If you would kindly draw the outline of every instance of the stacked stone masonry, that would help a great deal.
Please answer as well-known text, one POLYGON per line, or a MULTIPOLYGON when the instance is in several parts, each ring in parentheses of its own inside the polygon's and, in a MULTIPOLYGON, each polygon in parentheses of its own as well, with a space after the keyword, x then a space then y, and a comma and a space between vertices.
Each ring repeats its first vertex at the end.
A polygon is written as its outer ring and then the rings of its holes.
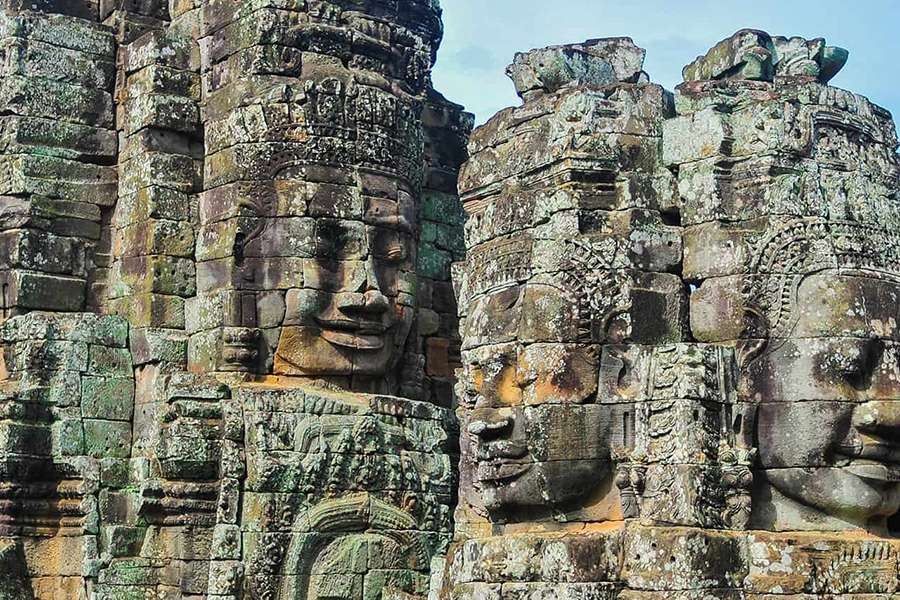
POLYGON ((457 411, 461 432, 460 499, 455 518, 455 542, 442 569, 433 573, 433 599, 464 599, 879 599, 898 598, 897 484, 898 368, 895 346, 898 291, 894 257, 900 177, 895 126, 888 113, 860 96, 827 85, 849 56, 820 39, 780 38, 747 29, 724 41, 684 69, 685 80, 673 95, 650 83, 641 70, 643 53, 627 39, 599 40, 519 54, 509 69, 524 105, 500 113, 473 133, 459 188, 466 213, 466 262, 457 267, 463 348, 457 411))
POLYGON ((861 96, 827 85, 848 61, 848 52, 824 42, 742 30, 690 64, 674 94, 649 81, 643 51, 628 38, 601 39, 519 53, 507 71, 523 101, 472 132, 473 118, 434 89, 430 78, 443 32, 438 0, 0 0, 0 600, 663 600, 897 600, 900 596, 900 355, 900 163, 893 117, 861 96))
POLYGON ((3 0, 2 7, 2 204, 0 208, 3 367, 0 373, 0 442, 4 447, 0 485, 0 599, 410 598, 427 596, 432 560, 448 552, 456 494, 457 426, 452 410, 454 373, 460 361, 457 307, 450 276, 451 264, 464 260, 463 213, 455 188, 473 118, 431 88, 430 72, 442 34, 439 5, 430 1, 308 2, 293 0, 36 0, 3 0))

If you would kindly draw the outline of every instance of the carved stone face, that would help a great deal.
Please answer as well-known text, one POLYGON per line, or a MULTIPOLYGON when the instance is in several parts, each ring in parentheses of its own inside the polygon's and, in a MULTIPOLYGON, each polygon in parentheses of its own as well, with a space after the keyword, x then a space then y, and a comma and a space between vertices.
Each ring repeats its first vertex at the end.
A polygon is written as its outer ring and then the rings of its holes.
MULTIPOLYGON (((483 312, 496 314, 495 329, 481 330, 481 334, 502 340, 515 330, 516 341, 474 347, 464 351, 465 411, 463 427, 463 478, 471 487, 470 502, 493 512, 532 508, 556 508, 586 498, 609 477, 608 421, 604 407, 591 403, 596 397, 599 367, 596 347, 590 345, 546 341, 554 335, 526 345, 522 340, 531 339, 527 332, 550 328, 567 319, 565 311, 552 314, 530 312, 534 324, 522 318, 531 305, 529 298, 544 297, 543 307, 554 306, 553 297, 561 293, 546 286, 516 286, 474 302, 470 318, 483 312)), ((467 340, 478 339, 473 331, 467 340)))
POLYGON ((400 210, 394 202, 369 206, 363 222, 321 218, 316 221, 316 256, 309 260, 304 270, 305 288, 288 292, 285 323, 276 354, 276 373, 305 376, 352 376, 379 377, 385 375, 398 360, 411 328, 414 316, 415 261, 411 210, 400 210))
POLYGON ((763 480, 776 489, 771 502, 761 497, 761 506, 774 505, 775 521, 800 520, 808 525, 821 520, 823 514, 860 526, 874 526, 900 509, 900 368, 896 342, 900 328, 897 319, 900 285, 871 273, 853 275, 827 271, 806 277, 799 287, 796 306, 799 315, 788 340, 769 340, 767 352, 748 366, 748 390, 751 399, 759 403, 757 432, 763 480), (778 494, 789 500, 781 503, 778 494))

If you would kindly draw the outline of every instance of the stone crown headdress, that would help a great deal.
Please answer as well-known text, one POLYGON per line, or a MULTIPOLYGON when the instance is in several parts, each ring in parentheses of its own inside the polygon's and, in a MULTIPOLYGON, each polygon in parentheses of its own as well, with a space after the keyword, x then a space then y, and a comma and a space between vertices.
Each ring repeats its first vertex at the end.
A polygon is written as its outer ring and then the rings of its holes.
POLYGON ((743 303, 752 317, 763 318, 767 338, 784 338, 789 336, 799 316, 795 310, 798 288, 808 275, 827 270, 842 270, 872 272, 880 277, 900 282, 900 235, 870 224, 819 219, 805 219, 793 222, 768 234, 751 257, 742 289, 743 303))

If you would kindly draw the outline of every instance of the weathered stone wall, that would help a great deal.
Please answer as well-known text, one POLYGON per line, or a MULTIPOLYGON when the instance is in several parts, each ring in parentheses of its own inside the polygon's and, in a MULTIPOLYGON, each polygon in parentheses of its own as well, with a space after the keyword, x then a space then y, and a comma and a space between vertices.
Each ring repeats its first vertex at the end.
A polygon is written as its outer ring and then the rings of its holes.
POLYGON ((644 51, 624 37, 517 54, 509 72, 524 104, 505 110, 469 137, 473 118, 432 88, 430 73, 443 32, 436 0, 1 0, 0 31, 0 599, 82 599, 605 599, 889 600, 899 595, 897 521, 900 499, 897 214, 900 165, 892 116, 864 98, 827 85, 849 56, 824 42, 741 30, 689 65, 675 95, 652 83, 643 69, 644 51))
POLYGON ((108 266, 102 253, 102 222, 116 200, 116 143, 113 95, 116 73, 116 47, 113 35, 98 24, 66 14, 44 15, 40 13, 7 11, 2 13, 2 71, 3 138, 2 149, 2 243, 0 247, 0 292, 4 317, 38 309, 71 312, 84 310, 88 296, 88 284, 96 270, 108 266))
POLYGON ((102 552, 127 544, 131 523, 118 509, 127 484, 131 449, 134 387, 127 323, 118 318, 87 315, 59 316, 34 313, 5 321, 0 332, 7 376, 0 397, 3 452, 0 544, 14 591, 5 590, 9 598, 83 598, 86 575, 97 576, 102 552))
POLYGON ((431 583, 434 599, 562 598, 642 599, 681 598, 894 598, 900 589, 894 519, 900 505, 896 456, 898 364, 895 353, 897 192, 900 187, 896 131, 889 114, 858 95, 826 85, 847 60, 847 52, 816 40, 778 38, 747 29, 726 40, 685 69, 685 82, 670 96, 640 73, 644 53, 622 38, 548 48, 517 56, 508 71, 524 102, 474 131, 460 182, 465 209, 467 261, 458 268, 464 356, 458 410, 461 427, 460 497, 454 547, 431 583))
POLYGON ((412 598, 426 595, 432 559, 448 549, 456 486, 457 429, 451 407, 460 343, 449 265, 464 258, 463 217, 455 187, 473 118, 431 88, 430 71, 442 33, 439 5, 432 1, 362 2, 117 0, 8 2, 2 7, 2 204, 0 208, 3 367, 0 436, 5 449, 0 488, 0 598, 412 598))

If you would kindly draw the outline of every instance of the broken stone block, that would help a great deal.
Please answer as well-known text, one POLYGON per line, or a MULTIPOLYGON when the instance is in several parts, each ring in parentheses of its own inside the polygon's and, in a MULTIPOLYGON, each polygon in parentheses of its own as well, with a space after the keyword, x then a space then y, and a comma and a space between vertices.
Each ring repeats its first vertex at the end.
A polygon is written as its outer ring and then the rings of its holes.
POLYGON ((85 300, 85 282, 83 278, 49 275, 38 272, 22 271, 0 272, 0 283, 4 290, 4 304, 8 310, 52 310, 64 312, 70 312, 82 310, 85 300))
POLYGON ((797 37, 774 37, 773 41, 775 48, 775 64, 776 74, 780 76, 791 76, 810 77, 826 84, 846 65, 850 53, 845 49, 837 47, 826 46, 823 38, 808 40, 797 37))
POLYGON ((641 77, 645 51, 635 46, 630 38, 608 38, 587 41, 582 44, 550 47, 516 55, 514 62, 507 68, 507 74, 512 78, 519 96, 527 100, 536 93, 552 93, 568 85, 588 85, 601 86, 624 82, 636 83, 641 77))
POLYGON ((128 421, 132 418, 134 402, 134 381, 132 377, 83 376, 81 384, 82 394, 81 406, 83 416, 87 418, 128 421))
POLYGON ((117 458, 125 458, 130 455, 131 447, 131 422, 110 421, 95 419, 85 419, 83 423, 84 428, 85 452, 88 456, 96 458, 110 457, 117 458))
POLYGON ((764 32, 757 30, 745 29, 722 41, 704 56, 700 57, 683 70, 684 81, 696 81, 733 78, 747 80, 771 81, 774 76, 774 65, 775 49, 771 36, 764 32))

